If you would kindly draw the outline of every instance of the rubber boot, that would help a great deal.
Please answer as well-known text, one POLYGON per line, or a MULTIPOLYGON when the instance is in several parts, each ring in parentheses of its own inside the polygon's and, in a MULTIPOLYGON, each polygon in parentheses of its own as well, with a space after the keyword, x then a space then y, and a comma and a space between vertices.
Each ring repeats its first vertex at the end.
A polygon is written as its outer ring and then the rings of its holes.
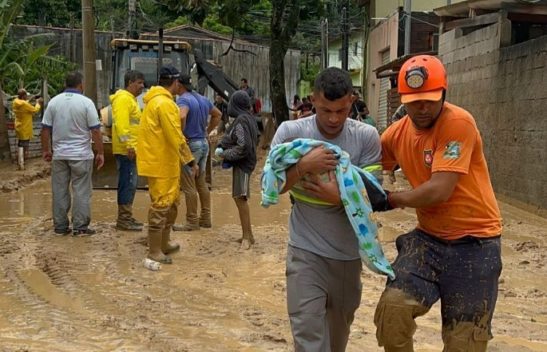
POLYGON ((170 238, 170 234, 172 226, 173 226, 177 216, 178 208, 178 204, 173 204, 169 209, 167 216, 166 224, 163 231, 162 236, 162 243, 161 247, 162 251, 166 255, 180 250, 180 245, 177 243, 171 242, 170 238))
POLYGON ((254 236, 253 236, 250 216, 250 212, 248 204, 246 198, 234 198, 239 214, 242 230, 241 249, 249 250, 255 242, 254 236))
POLYGON ((195 179, 184 170, 181 173, 181 188, 185 196, 186 210, 186 224, 182 226, 173 226, 173 231, 194 231, 200 229, 199 224, 199 219, 197 214, 198 206, 198 192, 197 194, 195 179))
POLYGON ((163 231, 165 227, 168 215, 169 208, 156 208, 150 207, 148 223, 149 223, 148 232, 149 252, 147 257, 155 261, 166 264, 172 264, 172 259, 168 256, 167 256, 162 252, 162 248, 163 231))
POLYGON ((119 203, 118 208, 118 218, 116 224, 116 229, 124 231, 133 231, 138 232, 142 231, 142 226, 139 226, 132 222, 132 208, 130 204, 123 205, 119 203))
POLYGON ((25 161, 24 154, 24 147, 18 147, 18 164, 19 170, 25 170, 24 159, 25 161))
POLYGON ((211 217, 211 204, 210 191, 206 182, 206 175, 201 173, 197 180, 196 185, 197 190, 199 197, 201 208, 200 216, 199 221, 199 226, 205 228, 212 228, 211 217))
POLYGON ((128 204, 130 215, 130 220, 133 224, 137 226, 142 227, 144 226, 144 223, 138 221, 133 217, 132 213, 132 209, 133 205, 132 204, 128 204))
POLYGON ((144 223, 142 222, 140 222, 133 217, 131 217, 131 221, 134 225, 142 227, 144 226, 144 223))

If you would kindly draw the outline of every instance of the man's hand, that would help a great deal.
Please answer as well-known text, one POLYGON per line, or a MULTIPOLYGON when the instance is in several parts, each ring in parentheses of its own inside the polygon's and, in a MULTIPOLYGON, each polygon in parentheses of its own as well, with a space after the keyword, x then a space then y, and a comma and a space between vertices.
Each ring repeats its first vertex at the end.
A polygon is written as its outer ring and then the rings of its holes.
POLYGON ((198 167, 197 163, 193 163, 195 164, 191 166, 191 175, 194 179, 195 178, 199 177, 200 172, 199 165, 198 167))
POLYGON ((104 164, 104 154, 99 154, 98 152, 95 157, 95 163, 98 171, 99 170, 100 170, 104 164))
POLYGON ((136 153, 134 148, 128 148, 127 151, 127 155, 128 159, 133 160, 136 158, 136 153))
POLYGON ((52 158, 52 154, 51 151, 43 151, 42 154, 44 160, 48 162, 51 162, 52 158))
POLYGON ((317 198, 334 205, 340 205, 342 204, 338 185, 334 171, 328 171, 328 180, 323 181, 319 175, 314 174, 310 174, 305 178, 301 180, 301 185, 307 192, 309 194, 315 198, 317 198))
POLYGON ((302 157, 298 163, 299 170, 304 174, 308 173, 313 174, 319 174, 335 170, 335 169, 339 162, 336 157, 334 153, 330 150, 322 146, 318 146, 313 149, 302 157))

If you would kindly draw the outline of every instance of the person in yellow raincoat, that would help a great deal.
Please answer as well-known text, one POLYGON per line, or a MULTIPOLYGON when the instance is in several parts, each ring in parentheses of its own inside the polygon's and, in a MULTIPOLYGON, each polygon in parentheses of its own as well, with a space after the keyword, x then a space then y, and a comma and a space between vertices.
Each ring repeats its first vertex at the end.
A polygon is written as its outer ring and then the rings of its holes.
POLYGON ((18 159, 20 169, 24 169, 24 161, 28 156, 29 143, 33 136, 33 115, 40 111, 43 101, 42 97, 38 99, 35 105, 32 105, 28 100, 28 95, 25 89, 22 88, 18 90, 17 97, 13 102, 12 108, 15 115, 15 130, 18 141, 19 153, 18 159))
POLYGON ((110 98, 112 109, 112 151, 115 157, 118 174, 117 197, 118 211, 118 215, 116 223, 116 229, 126 231, 142 231, 143 224, 134 219, 132 213, 132 208, 137 186, 138 179, 136 161, 137 134, 141 116, 141 109, 137 101, 136 97, 141 94, 144 87, 144 74, 135 70, 128 70, 124 76, 124 84, 125 88, 117 90, 110 98))
POLYGON ((170 231, 176 219, 180 197, 180 179, 181 165, 188 165, 192 167, 194 173, 197 172, 197 166, 187 143, 182 133, 179 109, 174 100, 174 96, 181 93, 181 86, 178 80, 180 73, 174 66, 165 66, 160 69, 160 75, 158 86, 153 86, 144 97, 145 107, 141 117, 137 142, 137 169, 139 175, 147 177, 151 202, 148 217, 148 235, 149 249, 148 258, 161 263, 172 264, 172 259, 167 255, 180 249, 180 245, 170 242, 170 231))

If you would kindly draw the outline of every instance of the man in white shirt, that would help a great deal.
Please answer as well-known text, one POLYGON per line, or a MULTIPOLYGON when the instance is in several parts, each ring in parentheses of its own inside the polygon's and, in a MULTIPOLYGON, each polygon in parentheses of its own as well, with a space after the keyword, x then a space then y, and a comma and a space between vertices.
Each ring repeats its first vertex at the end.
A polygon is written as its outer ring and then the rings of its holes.
POLYGON ((42 152, 44 160, 52 162, 51 176, 52 180, 53 214, 54 230, 56 234, 63 235, 70 233, 68 212, 72 204, 72 230, 74 236, 83 236, 92 235, 96 232, 88 227, 90 222, 90 208, 92 189, 93 158, 98 170, 104 165, 104 154, 98 114, 93 101, 83 95, 83 75, 78 72, 71 72, 65 77, 65 91, 54 97, 49 103, 44 113, 41 136, 42 146, 42 152), (95 145, 96 156, 94 156, 91 144, 92 139, 95 145))

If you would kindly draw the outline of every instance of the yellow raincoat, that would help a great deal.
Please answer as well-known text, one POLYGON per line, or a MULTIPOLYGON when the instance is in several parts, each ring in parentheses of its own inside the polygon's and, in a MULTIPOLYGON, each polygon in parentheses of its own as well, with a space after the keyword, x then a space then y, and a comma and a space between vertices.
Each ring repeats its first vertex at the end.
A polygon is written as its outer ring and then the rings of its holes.
POLYGON ((140 122, 137 143, 137 151, 138 155, 137 162, 138 175, 143 176, 161 178, 165 178, 180 177, 181 165, 185 165, 194 159, 187 143, 182 133, 178 106, 176 105, 170 92, 166 89, 160 86, 153 86, 144 97, 145 106, 140 122))
POLYGON ((110 96, 110 100, 112 108, 112 150, 113 154, 127 155, 127 148, 137 149, 137 138, 138 128, 141 117, 141 111, 135 96, 125 89, 120 89, 114 94, 110 96))
POLYGON ((22 99, 16 98, 13 102, 12 108, 15 115, 15 129, 18 140, 28 140, 32 139, 33 135, 33 115, 39 111, 40 111, 41 107, 38 103, 34 106, 27 101, 22 99))

